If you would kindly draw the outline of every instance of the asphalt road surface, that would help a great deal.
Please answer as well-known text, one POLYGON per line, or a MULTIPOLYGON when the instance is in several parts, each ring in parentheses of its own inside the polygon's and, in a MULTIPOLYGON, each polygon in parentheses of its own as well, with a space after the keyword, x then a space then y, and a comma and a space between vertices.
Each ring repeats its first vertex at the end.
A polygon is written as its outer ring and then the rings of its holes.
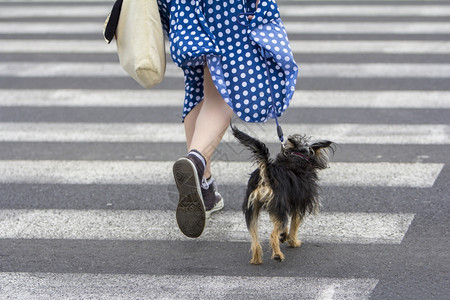
MULTIPOLYGON (((225 208, 210 219, 203 235, 197 239, 187 239, 178 229, 174 220, 177 197, 171 173, 172 162, 186 153, 181 116, 184 86, 181 72, 169 60, 165 81, 153 89, 144 90, 120 69, 114 43, 107 45, 101 35, 103 22, 114 1, 10 1, 0 0, 0 299, 446 299, 450 298, 449 220, 450 140, 450 1, 278 1, 300 71, 295 99, 280 121, 286 133, 301 133, 335 141, 340 144, 329 168, 321 173, 322 209, 320 215, 308 217, 298 233, 304 244, 299 249, 281 248, 287 259, 281 263, 271 260, 268 242, 270 227, 268 221, 261 224, 265 264, 258 266, 250 265, 250 240, 240 208, 248 174, 252 169, 248 153, 227 133, 214 158, 213 172, 225 201, 225 208)), ((234 120, 236 125, 268 142, 274 155, 278 150, 274 121, 255 126, 234 120)))

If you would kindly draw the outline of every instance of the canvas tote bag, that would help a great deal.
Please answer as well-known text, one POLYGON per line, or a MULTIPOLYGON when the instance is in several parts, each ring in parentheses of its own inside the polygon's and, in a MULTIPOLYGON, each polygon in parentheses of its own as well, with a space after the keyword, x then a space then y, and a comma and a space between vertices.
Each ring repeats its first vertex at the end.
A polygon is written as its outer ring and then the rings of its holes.
MULTIPOLYGON (((123 0, 118 17, 117 27, 115 33, 118 55, 121 67, 144 88, 149 88, 163 81, 166 65, 164 38, 157 0, 123 0)), ((111 19, 113 13, 107 18, 106 23, 115 23, 111 19)), ((105 29, 109 25, 105 24, 105 29)))

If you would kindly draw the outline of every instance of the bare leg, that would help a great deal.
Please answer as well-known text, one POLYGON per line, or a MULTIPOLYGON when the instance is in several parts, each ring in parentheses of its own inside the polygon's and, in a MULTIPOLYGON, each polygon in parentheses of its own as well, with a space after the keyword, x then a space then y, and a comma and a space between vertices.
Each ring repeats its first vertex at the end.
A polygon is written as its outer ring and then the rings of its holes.
POLYGON ((213 82, 208 68, 206 66, 204 77, 204 100, 195 107, 185 118, 185 130, 188 150, 196 149, 204 156, 207 162, 207 167, 204 175, 207 179, 211 174, 210 167, 211 159, 214 152, 221 140, 225 132, 229 125, 233 112, 227 103, 223 99, 221 95, 217 90, 213 82))
POLYGON ((195 126, 197 119, 199 113, 203 104, 203 101, 202 101, 192 109, 185 118, 184 121, 185 132, 187 148, 189 150, 193 135, 195 130, 195 126))

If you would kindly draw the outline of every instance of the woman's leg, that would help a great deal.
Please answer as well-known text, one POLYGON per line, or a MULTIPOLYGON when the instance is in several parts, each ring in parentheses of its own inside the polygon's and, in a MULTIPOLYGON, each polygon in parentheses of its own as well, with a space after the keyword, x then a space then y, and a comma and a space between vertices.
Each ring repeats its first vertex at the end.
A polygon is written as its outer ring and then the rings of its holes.
POLYGON ((204 85, 204 99, 185 118, 185 127, 186 137, 189 153, 187 157, 178 159, 174 164, 173 169, 174 177, 179 194, 179 200, 176 211, 176 217, 179 228, 186 236, 194 238, 200 236, 204 229, 208 215, 215 211, 220 210, 223 206, 223 199, 217 196, 213 181, 211 180, 212 185, 207 188, 203 187, 201 175, 206 178, 210 177, 210 170, 211 158, 214 152, 221 140, 229 124, 232 114, 232 110, 226 103, 218 92, 213 83, 208 68, 205 68, 204 85), (201 154, 195 153, 194 149, 201 154))
POLYGON ((212 80, 208 67, 206 67, 204 77, 204 100, 199 103, 186 117, 184 123, 188 150, 196 149, 204 156, 207 162, 207 167, 205 171, 204 177, 207 178, 211 175, 210 166, 212 155, 219 144, 225 132, 229 125, 233 112, 227 103, 223 99, 221 95, 217 90, 212 80))
POLYGON ((184 124, 186 140, 187 148, 189 150, 193 135, 195 130, 195 126, 197 119, 199 113, 203 104, 203 101, 202 101, 194 107, 187 115, 184 120, 184 124))

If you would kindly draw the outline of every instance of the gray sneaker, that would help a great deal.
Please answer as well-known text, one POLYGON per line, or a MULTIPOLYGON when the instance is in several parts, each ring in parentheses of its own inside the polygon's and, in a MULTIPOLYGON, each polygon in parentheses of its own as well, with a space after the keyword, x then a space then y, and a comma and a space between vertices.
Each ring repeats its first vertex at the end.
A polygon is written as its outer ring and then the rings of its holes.
POLYGON ((207 181, 205 181, 202 185, 202 194, 204 202, 206 213, 206 218, 210 217, 212 213, 221 210, 224 206, 224 202, 223 198, 219 192, 217 190, 217 185, 213 177, 212 177, 207 181))
POLYGON ((206 216, 202 193, 201 185, 203 178, 203 174, 206 166, 206 162, 203 156, 197 150, 192 150, 186 157, 178 159, 173 166, 173 174, 179 194, 179 200, 176 211, 176 217, 177 223, 182 233, 189 237, 194 238, 199 237, 202 233, 205 227, 206 221, 206 216))

